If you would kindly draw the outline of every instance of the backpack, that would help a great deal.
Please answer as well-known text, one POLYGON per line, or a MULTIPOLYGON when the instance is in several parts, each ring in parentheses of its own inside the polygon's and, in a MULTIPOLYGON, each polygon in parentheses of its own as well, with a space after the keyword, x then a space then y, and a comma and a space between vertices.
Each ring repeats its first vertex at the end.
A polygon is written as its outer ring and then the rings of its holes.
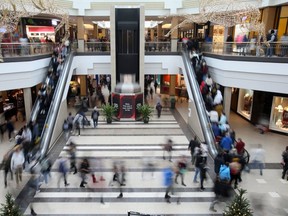
POLYGON ((231 178, 230 173, 230 169, 229 167, 225 165, 221 165, 219 173, 219 176, 220 180, 225 181, 230 181, 231 178))

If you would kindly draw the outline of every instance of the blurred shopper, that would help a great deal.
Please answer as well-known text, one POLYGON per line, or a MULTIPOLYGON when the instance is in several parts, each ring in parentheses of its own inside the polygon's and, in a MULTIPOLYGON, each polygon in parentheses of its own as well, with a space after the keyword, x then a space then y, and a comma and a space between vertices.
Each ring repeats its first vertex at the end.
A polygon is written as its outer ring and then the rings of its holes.
POLYGON ((183 186, 187 186, 186 185, 184 182, 184 176, 187 170, 187 162, 185 156, 186 155, 182 155, 180 159, 177 163, 177 169, 175 177, 175 183, 178 184, 178 176, 180 175, 181 179, 181 183, 183 186))
POLYGON ((67 159, 64 157, 60 156, 58 163, 58 170, 59 174, 58 183, 58 189, 60 186, 60 181, 63 177, 64 181, 64 187, 69 186, 69 183, 67 181, 67 174, 68 170, 67 163, 67 159))
POLYGON ((12 134, 13 134, 15 129, 13 120, 11 117, 8 121, 6 126, 7 128, 9 141, 11 142, 12 140, 12 134))
POLYGON ((73 117, 71 112, 70 112, 67 118, 67 120, 70 132, 72 132, 73 127, 73 123, 74 117, 73 117))
POLYGON ((96 106, 95 106, 92 112, 91 117, 93 121, 94 127, 95 129, 98 125, 99 111, 98 110, 96 106))
POLYGON ((162 106, 160 102, 158 102, 156 106, 157 114, 158 118, 160 118, 162 109, 162 106))
POLYGON ((49 176, 51 179, 51 172, 50 174, 52 165, 50 158, 47 156, 45 156, 41 161, 40 159, 41 171, 42 176, 43 174, 45 184, 49 184, 48 183, 49 176))
POLYGON ((68 152, 69 150, 70 160, 70 172, 74 171, 73 174, 76 174, 77 173, 76 160, 76 144, 74 142, 70 142, 69 148, 68 152))
POLYGON ((173 141, 170 139, 169 139, 165 142, 167 143, 163 145, 163 157, 164 161, 166 158, 166 153, 167 153, 169 157, 169 161, 172 162, 172 155, 173 145, 173 141))
POLYGON ((163 174, 164 172, 164 185, 166 188, 165 196, 164 197, 167 203, 171 203, 170 198, 172 197, 168 194, 173 191, 173 180, 174 172, 171 166, 166 168, 165 167, 163 174))
MULTIPOLYGON (((286 148, 284 152, 282 154, 282 161, 283 159, 282 164, 283 166, 282 179, 284 179, 286 174, 287 174, 288 168, 288 146, 286 146, 286 148)), ((288 175, 287 177, 287 182, 288 180, 288 175)))
POLYGON ((79 170, 80 172, 81 180, 80 187, 85 188, 85 184, 87 184, 86 178, 87 179, 86 175, 89 173, 90 173, 90 166, 89 162, 87 158, 84 158, 81 163, 80 166, 79 170))
POLYGON ((65 141, 67 142, 69 138, 69 126, 67 120, 64 120, 63 127, 64 137, 65 135, 65 141))
POLYGON ((11 170, 15 173, 16 179, 16 183, 18 187, 19 185, 19 180, 22 181, 23 163, 24 165, 25 159, 25 158, 22 150, 20 146, 17 146, 15 149, 14 153, 12 154, 11 163, 11 170))
POLYGON ((260 175, 263 175, 263 172, 265 160, 265 150, 263 149, 261 144, 259 144, 258 143, 257 148, 252 149, 251 152, 251 164, 253 167, 254 168, 258 168, 260 172, 260 175))
POLYGON ((11 180, 13 180, 13 173, 11 167, 11 160, 14 150, 12 150, 10 151, 4 155, 2 163, 1 162, 2 166, 1 165, 0 169, 4 169, 4 183, 6 189, 7 186, 7 179, 9 171, 11 174, 11 180))
POLYGON ((191 139, 189 143, 188 150, 189 152, 190 150, 191 158, 192 165, 196 164, 195 163, 195 157, 196 159, 195 154, 195 149, 196 147, 200 147, 200 143, 197 141, 197 137, 195 135, 194 139, 191 139))
POLYGON ((221 179, 217 178, 216 179, 214 186, 215 197, 211 204, 210 205, 209 210, 213 212, 217 212, 216 208, 215 210, 215 205, 220 202, 224 202, 226 203, 232 196, 232 191, 233 193, 230 183, 226 181, 222 181, 221 179))

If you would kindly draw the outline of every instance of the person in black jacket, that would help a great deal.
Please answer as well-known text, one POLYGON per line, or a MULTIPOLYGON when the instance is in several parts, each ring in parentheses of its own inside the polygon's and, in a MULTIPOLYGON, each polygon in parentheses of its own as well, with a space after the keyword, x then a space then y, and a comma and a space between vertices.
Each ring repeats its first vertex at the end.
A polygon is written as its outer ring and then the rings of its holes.
POLYGON ((80 166, 81 180, 80 187, 83 187, 84 188, 87 183, 85 180, 86 180, 86 173, 87 175, 90 171, 90 166, 87 158, 84 158, 81 163, 80 166))
POLYGON ((225 162, 224 163, 223 153, 218 153, 214 160, 214 171, 217 176, 218 176, 220 170, 221 164, 222 166, 225 162))
POLYGON ((195 154, 195 149, 196 147, 200 147, 200 143, 197 141, 197 137, 195 136, 193 140, 191 138, 188 148, 189 152, 190 150, 191 156, 191 161, 193 166, 195 163, 195 157, 196 159, 195 154))

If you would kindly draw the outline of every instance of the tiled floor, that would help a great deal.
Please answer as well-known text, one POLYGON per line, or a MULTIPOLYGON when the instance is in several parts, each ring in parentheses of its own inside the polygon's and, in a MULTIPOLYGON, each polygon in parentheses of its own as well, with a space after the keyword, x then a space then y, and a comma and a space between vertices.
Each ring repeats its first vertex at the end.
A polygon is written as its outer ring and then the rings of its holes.
MULTIPOLYGON (((27 216, 30 212, 28 205, 32 203, 38 215, 126 215, 129 210, 148 214, 177 215, 213 215, 209 210, 209 206, 214 196, 212 191, 213 183, 210 177, 205 184, 206 189, 203 193, 198 190, 199 185, 192 182, 194 172, 190 169, 185 176, 186 187, 175 185, 175 193, 172 197, 172 204, 167 204, 164 199, 165 189, 163 185, 162 169, 172 163, 162 159, 162 150, 160 145, 164 143, 168 136, 175 142, 175 149, 172 159, 174 163, 182 154, 189 156, 187 149, 188 139, 170 111, 165 111, 159 120, 155 115, 147 126, 139 122, 114 122, 109 126, 101 119, 98 129, 86 129, 81 132, 81 136, 72 136, 73 141, 77 144, 77 156, 79 160, 84 157, 89 157, 97 178, 102 173, 106 180, 93 185, 91 175, 88 179, 88 186, 84 189, 79 187, 80 179, 78 175, 69 174, 68 179, 70 185, 66 188, 62 182, 60 188, 57 187, 58 174, 56 170, 57 162, 53 166, 51 182, 41 185, 40 192, 30 199, 26 198, 22 189, 29 179, 29 174, 25 173, 24 181, 19 188, 15 188, 15 183, 10 181, 7 189, 1 189, 0 202, 4 202, 4 194, 9 190, 15 197, 22 191, 17 200, 21 203, 27 216), (127 184, 123 188, 124 198, 116 199, 120 189, 116 186, 108 186, 108 182, 112 179, 112 167, 113 161, 123 161, 127 169, 127 184), (142 179, 143 163, 147 157, 155 162, 156 168, 153 179, 147 171, 142 179), (105 205, 100 204, 100 198, 103 193, 105 205), (99 170, 98 166, 99 158, 104 168, 99 170), (181 204, 177 206, 176 199, 181 196, 181 204), (97 156, 97 160, 91 160, 97 156)), ((257 170, 253 170, 249 173, 244 172, 240 186, 248 191, 248 197, 251 201, 255 215, 267 216, 272 215, 287 215, 288 210, 287 206, 288 182, 281 179, 281 170, 266 168, 262 177, 257 170)), ((286 136, 272 133, 262 135, 250 124, 236 114, 231 113, 230 123, 235 130, 238 138, 239 136, 246 142, 248 151, 252 148, 253 144, 262 143, 266 153, 266 163, 274 163, 274 169, 281 159, 281 153, 286 145, 286 136)), ((187 119, 187 105, 185 101, 177 103, 177 108, 183 119, 187 119)), ((58 145, 62 151, 53 154, 67 156, 67 148, 64 140, 60 139, 58 145)), ((221 203, 215 206, 220 216, 225 204, 221 203)), ((7 147, 12 144, 6 141, 0 144, 7 147)), ((1 171, 0 185, 3 185, 3 175, 1 171)))

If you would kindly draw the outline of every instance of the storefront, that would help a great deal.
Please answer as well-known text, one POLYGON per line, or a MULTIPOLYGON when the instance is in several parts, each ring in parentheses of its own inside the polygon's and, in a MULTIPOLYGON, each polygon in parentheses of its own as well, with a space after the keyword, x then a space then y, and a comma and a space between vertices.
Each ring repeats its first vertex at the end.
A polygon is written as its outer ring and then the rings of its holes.
POLYGON ((273 99, 271 111, 269 128, 272 130, 288 133, 288 98, 286 97, 274 96, 273 99))
POLYGON ((251 120, 251 116, 253 105, 253 90, 245 89, 240 89, 239 91, 238 102, 237 109, 237 113, 244 117, 245 118, 249 120, 251 120))

